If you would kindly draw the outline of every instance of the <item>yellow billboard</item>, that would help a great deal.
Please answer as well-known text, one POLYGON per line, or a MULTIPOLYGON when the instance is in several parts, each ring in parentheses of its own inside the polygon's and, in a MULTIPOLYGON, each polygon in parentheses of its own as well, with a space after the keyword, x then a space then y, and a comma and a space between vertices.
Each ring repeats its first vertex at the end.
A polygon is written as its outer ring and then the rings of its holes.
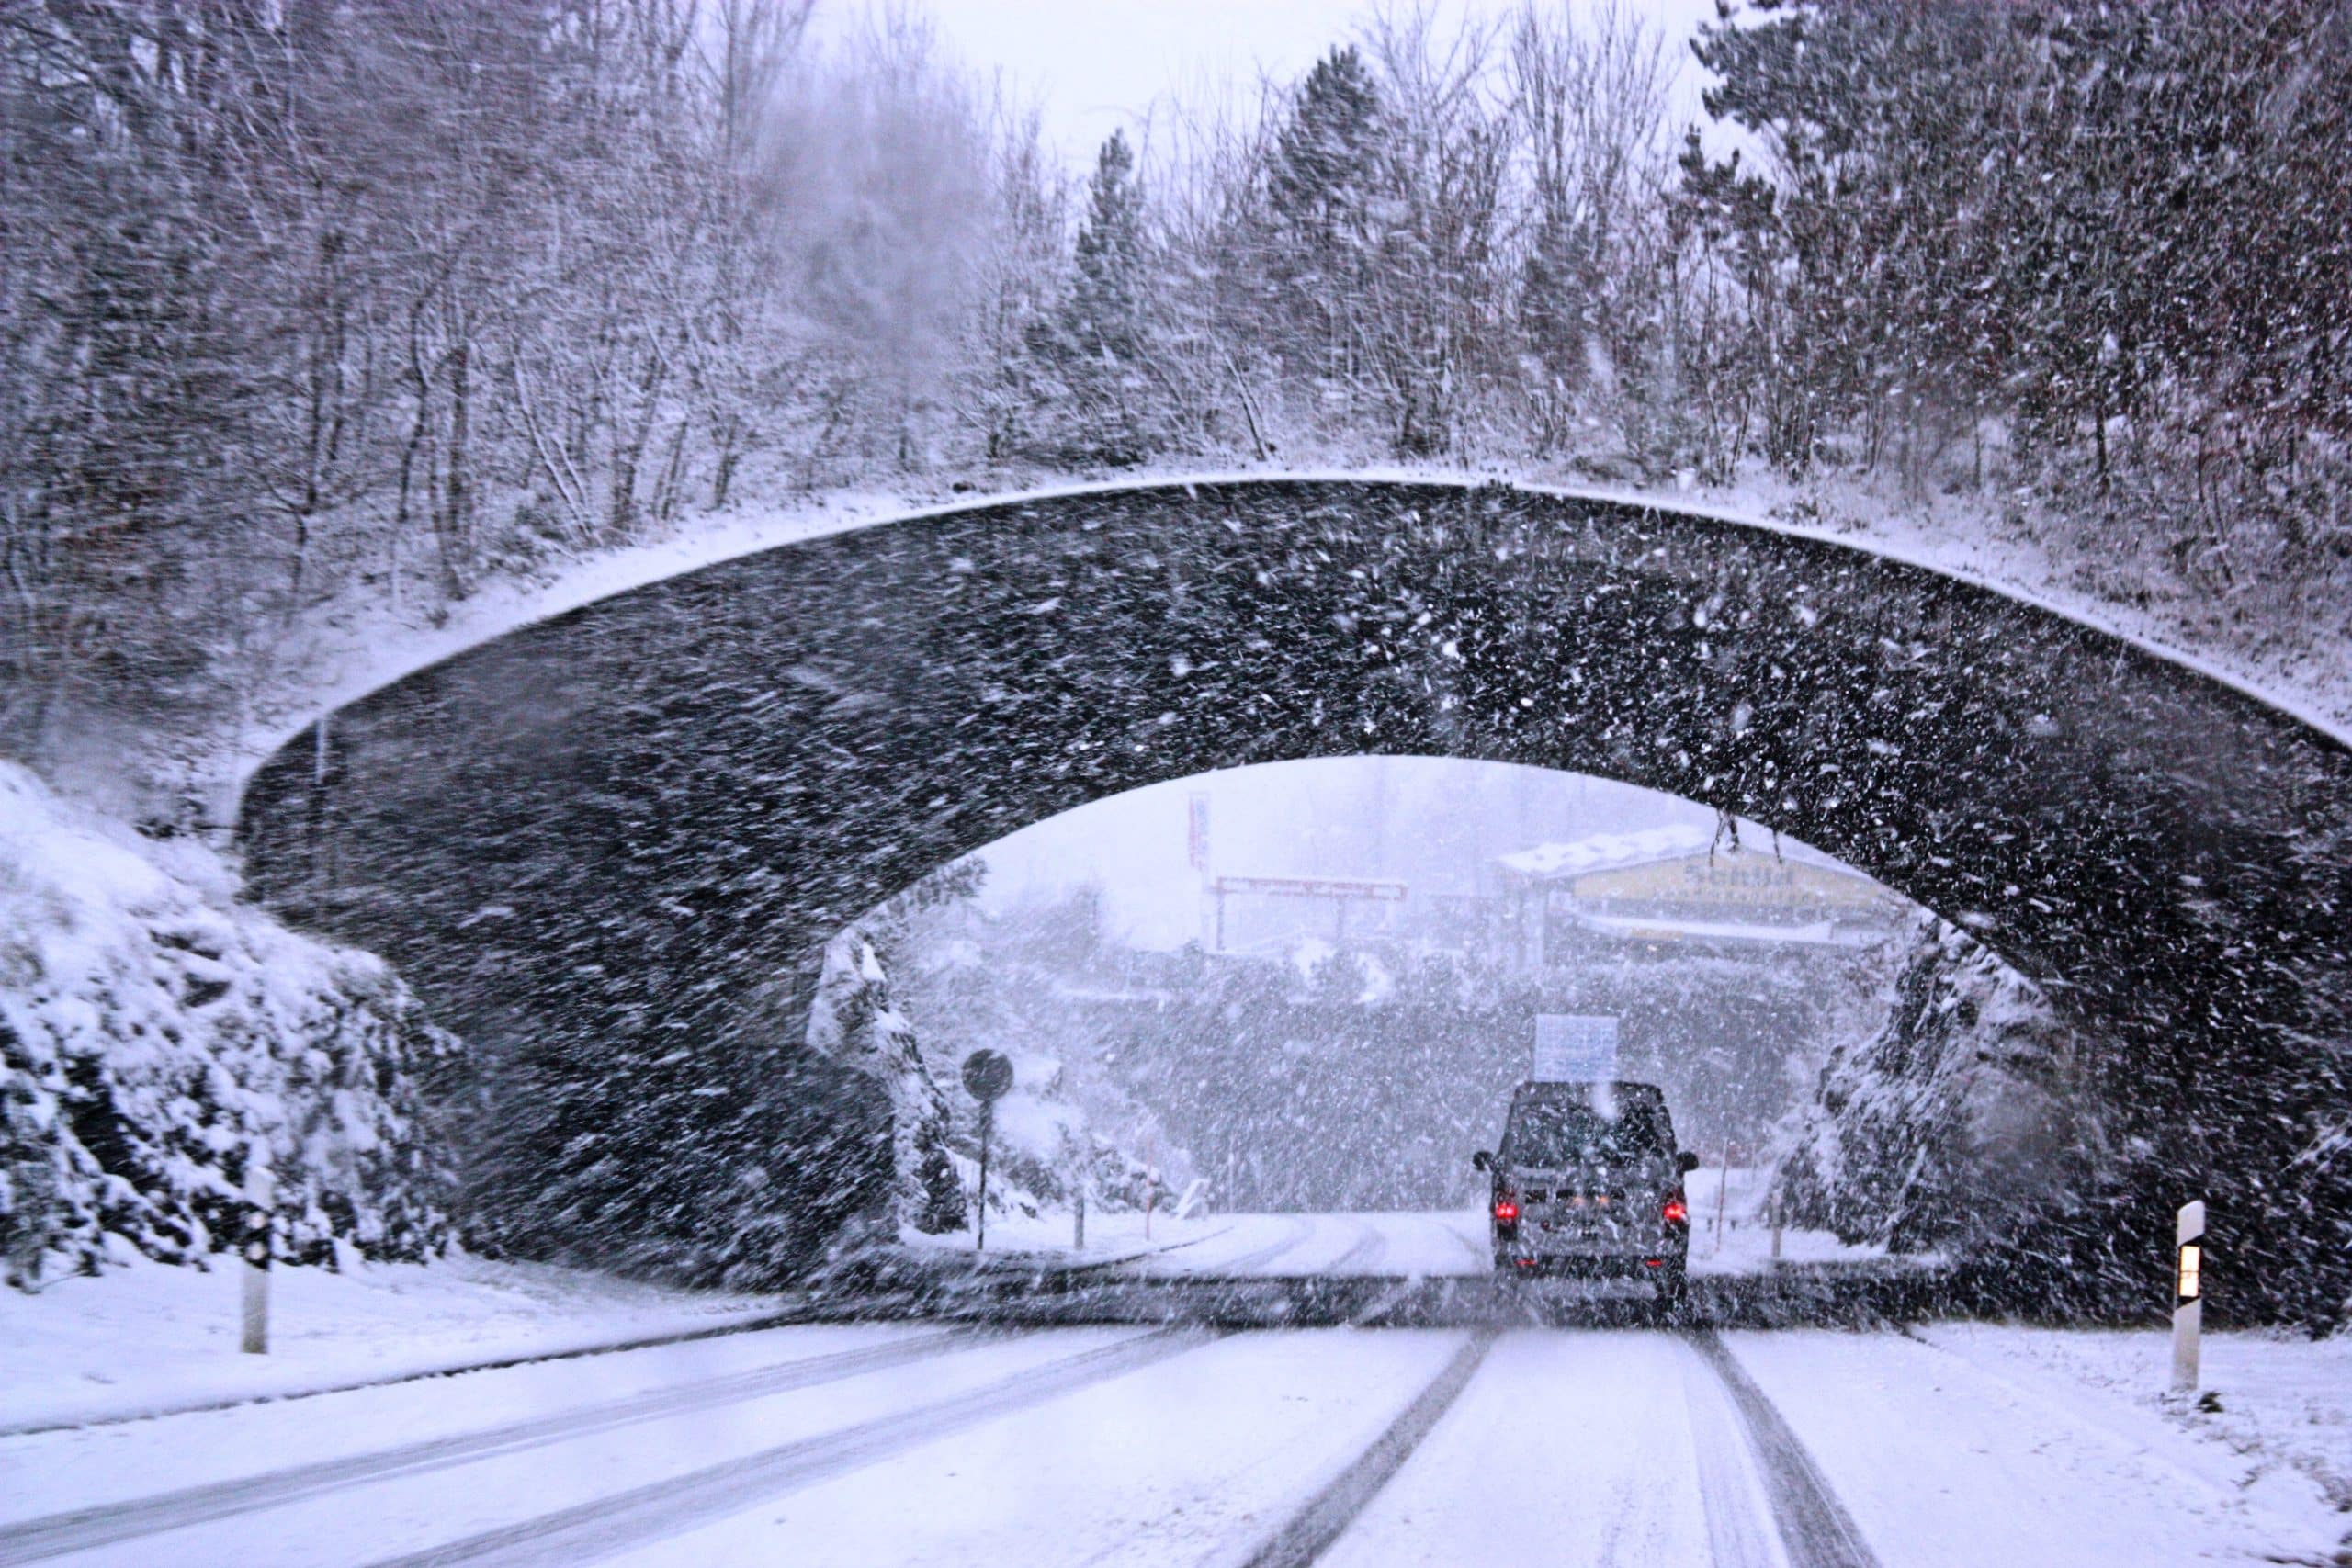
POLYGON ((1771 914, 1881 919, 1893 915, 1895 902, 1887 891, 1865 877, 1815 864, 1752 852, 1693 855, 1587 874, 1569 880, 1562 889, 1575 904, 1588 907, 1603 903, 1671 907, 1679 911, 1720 910, 1727 914, 1771 914))

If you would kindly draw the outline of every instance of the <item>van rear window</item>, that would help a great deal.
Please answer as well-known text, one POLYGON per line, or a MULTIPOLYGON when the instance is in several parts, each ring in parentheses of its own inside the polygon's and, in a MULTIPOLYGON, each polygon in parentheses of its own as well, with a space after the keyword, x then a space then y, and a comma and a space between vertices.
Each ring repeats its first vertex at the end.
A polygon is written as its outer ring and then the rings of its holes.
POLYGON ((1619 1163, 1666 1152, 1652 1111, 1646 1106, 1627 1107, 1620 1116, 1607 1118, 1587 1105, 1571 1101, 1532 1101, 1515 1107, 1499 1156, 1508 1166, 1534 1167, 1619 1163))

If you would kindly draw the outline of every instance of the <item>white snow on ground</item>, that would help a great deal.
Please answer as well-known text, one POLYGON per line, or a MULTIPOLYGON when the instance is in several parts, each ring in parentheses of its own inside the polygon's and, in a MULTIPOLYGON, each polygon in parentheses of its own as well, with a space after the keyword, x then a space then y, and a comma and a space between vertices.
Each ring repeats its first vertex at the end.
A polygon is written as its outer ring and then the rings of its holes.
POLYGON ((300 1399, 245 1404, 142 1421, 0 1438, 0 1524, 61 1510, 117 1503, 186 1486, 203 1485, 546 1417, 586 1412, 606 1403, 746 1375, 803 1359, 864 1349, 936 1332, 927 1325, 825 1325, 771 1329, 563 1359, 541 1360, 445 1378, 424 1378, 300 1399))
POLYGON ((2305 1476, 2346 1515, 2341 1527, 2352 1535, 2352 1333, 2317 1341, 2280 1332, 2208 1333, 2202 1339, 2200 1399, 2181 1399, 2168 1393, 2172 1352, 2168 1333, 2145 1331, 2048 1330, 1999 1324, 1935 1324, 1917 1330, 1919 1338, 1996 1377, 2081 1386, 2086 1404, 2120 1404, 2117 1424, 2131 1427, 2143 1415, 2160 1415, 2183 1430, 2231 1449, 2243 1463, 2242 1486, 2261 1488, 2282 1467, 2305 1476))
POLYGON ((788 1560, 800 1568, 881 1568, 887 1564, 1021 1564, 1027 1568, 1234 1562, 1373 1439, 1436 1372, 1464 1337, 1453 1333, 1314 1330, 1238 1336, 900 1456, 612 1561, 645 1568, 672 1564, 764 1565, 788 1560))
MULTIPOLYGON (((1356 1461, 1466 1342, 1469 1331, 1315 1329, 1177 1337, 1083 1384, 1051 1382, 1073 1358, 1149 1346, 1159 1336, 1129 1327, 996 1334, 910 1325, 797 1326, 113 1426, 0 1438, 0 1559, 16 1555, 11 1528, 69 1510, 94 1509, 100 1528, 158 1493, 225 1483, 232 1515, 170 1511, 143 1521, 157 1533, 85 1546, 80 1564, 353 1562, 430 1549, 486 1530, 525 1527, 498 1562, 612 1560, 641 1564, 1239 1564, 1356 1461), (533 1520, 641 1489, 665 1515, 650 1532, 618 1511, 549 1543, 533 1520), (401 1467, 359 1465, 309 1491, 266 1481, 289 1466, 358 1460, 400 1447, 401 1467), (818 1464, 772 1468, 792 1444, 818 1464)), ((1963 1325, 1900 1333, 1736 1333, 1724 1338, 1886 1566, 2331 1562, 2349 1521, 2325 1492, 2352 1424, 2352 1344, 2232 1334, 2208 1338, 2221 1416, 2183 1415, 2157 1399, 2165 1337, 1963 1325)), ((1322 1560, 1340 1568, 1395 1563, 1787 1562, 1775 1512, 1784 1500, 1749 1419, 1688 1337, 1643 1330, 1512 1329, 1322 1560)), ((1346 1224, 1291 1228, 1301 1250, 1346 1240, 1346 1224)), ((1397 1235, 1417 1216, 1375 1217, 1374 1232, 1397 1235)))
POLYGON ((1679 1339, 1665 1335, 1623 1333, 1514 1333, 1500 1338, 1468 1387, 1417 1452, 1319 1562, 1326 1568, 1387 1568, 1391 1565, 1515 1565, 1760 1563, 1767 1558, 1711 1555, 1710 1516, 1720 1513, 1758 1544, 1771 1536, 1761 1501, 1720 1403, 1709 1403, 1708 1373, 1679 1339))
MULTIPOLYGON (((1883 1562, 1909 1565, 2113 1564, 2270 1562, 2329 1563, 2351 1523, 2301 1471, 2243 1454, 2227 1442, 2184 1429, 2128 1398, 2038 1361, 2039 1352, 1962 1354, 1917 1337, 1808 1330, 1726 1334, 1734 1352, 1801 1441, 1883 1562)), ((2334 1380, 2340 1403, 2344 1360, 2306 1345, 2296 1365, 2313 1386, 2334 1380)), ((2022 1343, 2078 1337, 2012 1329, 2022 1343)), ((2142 1336, 2153 1348, 2164 1340, 2153 1330, 2142 1336)))
MULTIPOLYGON (((82 1564, 336 1563, 374 1561, 522 1521, 640 1485, 672 1483, 698 1471, 775 1446, 919 1409, 1088 1350, 1136 1337, 1134 1330, 1076 1330, 984 1342, 912 1363, 618 1426, 599 1426, 578 1437, 512 1446, 461 1465, 367 1481, 246 1516, 212 1520, 83 1552, 74 1560, 82 1564)), ((207 1450, 232 1421, 257 1424, 268 1440, 243 1447, 241 1459, 282 1464, 379 1446, 352 1444, 349 1434, 370 1403, 393 1391, 184 1417, 151 1427, 115 1429, 114 1462, 87 1441, 72 1465, 51 1467, 39 1439, 25 1439, 8 1455, 7 1517, 20 1518, 120 1497, 118 1473, 136 1464, 146 1493, 222 1479, 223 1468, 207 1450)), ((605 1358, 557 1364, 528 1400, 527 1416, 548 1416, 608 1397, 610 1373, 605 1358)), ((741 1341, 725 1340, 631 1354, 661 1358, 675 1382, 710 1377, 710 1356, 741 1372, 741 1341)), ((780 1330, 763 1337, 770 1366, 840 1347, 841 1328, 780 1330)), ((470 1403, 476 1380, 407 1386, 444 1392, 444 1404, 470 1403)), ((440 1426, 413 1414, 395 1441, 440 1426)))
POLYGON ((228 794, 215 807, 224 814, 251 771, 316 716, 401 676, 516 628, 610 595, 769 547, 903 519, 1018 502, 1159 484, 1209 483, 1277 479, 1405 481, 1461 486, 1508 481, 1537 492, 1668 507, 1783 534, 1816 538, 1958 576, 2097 626, 2245 690, 2352 745, 2352 651, 2325 668, 2267 669, 2222 649, 2187 650, 2153 613, 2052 586, 2059 568, 2028 544, 1998 538, 1981 514, 1967 508, 1906 508, 1860 495, 1845 499, 1841 528, 1783 522, 1795 493, 1780 481, 1759 478, 1724 490, 1638 491, 1547 485, 1513 478, 1407 466, 1341 470, 1144 471, 1114 480, 1068 483, 931 503, 888 492, 844 492, 692 520, 663 538, 582 558, 538 579, 496 581, 455 605, 435 607, 437 623, 382 603, 334 602, 313 615, 300 634, 300 656, 287 662, 302 673, 253 702, 243 732, 231 738, 214 784, 228 794))
POLYGON ((102 1419, 219 1401, 272 1397, 516 1357, 543 1355, 715 1326, 775 1309, 770 1298, 673 1291, 553 1266, 496 1263, 458 1256, 433 1265, 359 1265, 345 1272, 286 1268, 272 1271, 270 1353, 246 1356, 239 1351, 242 1267, 224 1259, 209 1271, 139 1261, 99 1276, 60 1280, 36 1294, 0 1290, 0 1428, 102 1419))
MULTIPOLYGON (((200 1404, 269 1397, 711 1328, 776 1309, 772 1297, 674 1291, 552 1266, 501 1263, 458 1256, 435 1266, 357 1265, 346 1272, 282 1268, 272 1273, 272 1348, 265 1357, 238 1352, 241 1268, 224 1258, 209 1271, 136 1262, 101 1276, 62 1279, 39 1293, 0 1292, 0 1429, 106 1419, 200 1404)), ((1090 1214, 1087 1248, 1072 1250, 1069 1216, 991 1220, 988 1258, 1000 1263, 1057 1267, 1111 1264, 1160 1278, 1185 1274, 1477 1276, 1489 1272, 1483 1213, 1463 1212, 1347 1214, 1206 1214, 1182 1221, 1156 1214, 1147 1240, 1141 1213, 1090 1214)), ((1718 1255, 1702 1227, 1692 1247, 1694 1270, 1766 1268, 1767 1232, 1734 1227, 1718 1255)), ((1791 1232, 1786 1254, 1792 1259, 1864 1253, 1791 1232)), ((943 1251, 970 1245, 968 1235, 929 1239, 943 1251)))
MULTIPOLYGON (((1425 1277, 1487 1273, 1481 1213, 1209 1213, 1177 1222, 1162 1213, 1152 1219, 1148 1238, 1141 1213, 1089 1214, 1086 1247, 1074 1248, 1071 1219, 1068 1214, 989 1220, 988 1256, 1001 1264, 1050 1269, 1122 1264, 1126 1271, 1164 1278, 1189 1275, 1288 1277, 1314 1275, 1425 1277)), ((970 1250, 974 1238, 967 1234, 923 1239, 929 1248, 941 1251, 970 1250)))
POLYGON ((1033 1216, 1017 1212, 992 1212, 988 1218, 985 1251, 978 1250, 973 1230, 929 1235, 909 1229, 901 1232, 902 1242, 923 1252, 948 1255, 969 1254, 978 1261, 1034 1264, 1042 1267, 1093 1266, 1191 1246, 1223 1234, 1235 1224, 1235 1216, 1209 1214, 1179 1221, 1163 1210, 1148 1218, 1140 1211, 1105 1212, 1096 1210, 1086 1216, 1084 1247, 1077 1247, 1073 1215, 1047 1211, 1033 1216))

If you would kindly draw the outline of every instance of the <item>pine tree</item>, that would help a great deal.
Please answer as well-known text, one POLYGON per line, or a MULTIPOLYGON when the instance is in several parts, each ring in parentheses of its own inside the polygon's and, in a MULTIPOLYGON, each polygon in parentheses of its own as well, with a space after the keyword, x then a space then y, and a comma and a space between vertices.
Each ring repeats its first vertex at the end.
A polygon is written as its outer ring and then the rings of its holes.
POLYGON ((1314 67, 1297 91, 1290 117, 1279 135, 1266 176, 1266 204, 1271 225, 1266 265, 1276 299, 1274 333, 1295 366, 1319 383, 1321 401, 1343 400, 1363 367, 1360 315, 1373 295, 1376 233, 1374 211, 1380 172, 1383 112, 1379 90, 1357 48, 1335 49, 1314 67))
POLYGON ((1335 48, 1315 65, 1298 90, 1291 117, 1279 136, 1268 177, 1267 195, 1272 210, 1314 247, 1330 256, 1363 241, 1379 167, 1382 107, 1379 91, 1357 47, 1335 48))
POLYGON ((1145 412, 1149 330, 1143 302, 1149 264, 1143 195, 1136 175, 1136 159, 1122 132, 1115 130, 1103 143, 1088 186, 1088 209, 1075 241, 1071 285, 1063 307, 1034 350, 1054 373, 1060 455, 1079 460, 1125 466, 1141 460, 1157 443, 1145 412))

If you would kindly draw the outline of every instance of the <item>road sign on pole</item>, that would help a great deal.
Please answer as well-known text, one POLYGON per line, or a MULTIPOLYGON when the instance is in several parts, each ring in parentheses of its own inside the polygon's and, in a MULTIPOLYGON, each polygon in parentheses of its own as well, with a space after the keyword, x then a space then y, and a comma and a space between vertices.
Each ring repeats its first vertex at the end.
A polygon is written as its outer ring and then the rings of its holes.
POLYGON ((2177 1218, 2176 1292, 2173 1318, 2173 1391, 2180 1394, 2195 1393, 2200 1379, 2200 1344, 2202 1292, 2202 1265, 2204 1258, 2205 1205, 2200 1199, 2179 1208, 2177 1218))
POLYGON ((1594 1016, 1538 1014, 1536 1021, 1536 1038, 1530 1077, 1536 1081, 1604 1083, 1617 1077, 1618 1021, 1614 1016, 1594 1016))
POLYGON ((970 1053, 962 1064, 961 1076, 966 1088, 980 1104, 981 1122, 976 1250, 984 1250, 988 1167, 992 1135, 993 1103, 1012 1088, 1013 1073, 1010 1060, 997 1051, 982 1048, 970 1053))

